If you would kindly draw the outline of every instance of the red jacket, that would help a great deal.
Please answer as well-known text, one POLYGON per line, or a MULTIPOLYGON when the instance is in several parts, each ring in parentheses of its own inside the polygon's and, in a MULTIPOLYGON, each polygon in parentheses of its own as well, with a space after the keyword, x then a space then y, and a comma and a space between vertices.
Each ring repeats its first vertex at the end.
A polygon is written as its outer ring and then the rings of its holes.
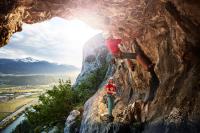
POLYGON ((109 51, 113 54, 119 54, 117 53, 121 50, 117 47, 119 46, 117 45, 121 43, 121 39, 107 39, 106 41, 106 45, 109 51))
POLYGON ((107 92, 107 94, 114 94, 107 91, 112 91, 116 92, 116 85, 114 84, 108 84, 104 86, 106 87, 105 88, 107 92))

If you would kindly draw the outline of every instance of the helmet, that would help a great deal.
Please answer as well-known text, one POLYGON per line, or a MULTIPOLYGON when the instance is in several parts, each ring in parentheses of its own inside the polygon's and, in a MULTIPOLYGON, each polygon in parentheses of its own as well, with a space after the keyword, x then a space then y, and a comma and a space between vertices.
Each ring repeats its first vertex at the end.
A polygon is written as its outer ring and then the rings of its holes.
POLYGON ((113 80, 115 78, 111 77, 110 76, 109 80, 113 80))
POLYGON ((108 32, 104 32, 103 34, 102 32, 104 39, 106 39, 112 38, 112 35, 108 32))

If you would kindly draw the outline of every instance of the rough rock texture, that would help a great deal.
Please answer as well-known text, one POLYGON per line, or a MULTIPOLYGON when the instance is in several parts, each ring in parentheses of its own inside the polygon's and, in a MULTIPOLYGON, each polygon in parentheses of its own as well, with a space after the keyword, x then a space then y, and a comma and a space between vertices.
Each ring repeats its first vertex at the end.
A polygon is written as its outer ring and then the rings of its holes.
MULTIPOLYGON (((48 131, 48 133, 54 133, 59 132, 59 131, 58 127, 54 126, 53 128, 48 131)), ((44 130, 42 133, 46 133, 44 130)))
POLYGON ((104 38, 103 38, 102 34, 99 34, 93 37, 87 42, 85 44, 83 48, 83 57, 82 68, 81 72, 77 78, 75 83, 74 86, 76 86, 86 79, 87 79, 89 75, 98 69, 99 69, 105 65, 106 64, 108 64, 109 58, 108 50, 107 49, 104 42, 104 38))
POLYGON ((77 121, 78 117, 80 117, 81 114, 80 111, 76 110, 73 110, 73 112, 72 110, 66 120, 65 124, 64 133, 78 133, 79 129, 77 121))
MULTIPOLYGON (((59 16, 67 19, 78 18, 88 23, 92 26, 101 29, 105 32, 110 32, 116 37, 122 38, 125 45, 125 51, 134 51, 131 44, 132 39, 136 37, 142 49, 155 64, 155 71, 159 79, 160 83, 153 101, 149 105, 149 112, 140 115, 145 116, 146 124, 144 124, 143 132, 150 132, 154 133, 167 132, 193 132, 195 133, 200 132, 200 74, 200 40, 199 36, 200 32, 200 1, 196 0, 143 0, 55 0, 0 0, 0 46, 5 45, 12 34, 17 31, 20 31, 22 22, 29 23, 36 23, 50 18, 54 16, 59 16)), ((145 71, 140 65, 137 65, 135 72, 131 72, 125 60, 122 66, 117 68, 114 77, 120 89, 120 100, 114 110, 114 116, 117 117, 118 112, 122 111, 136 100, 143 100, 145 95, 149 90, 149 73, 145 71)), ((102 105, 99 109, 103 91, 99 90, 85 105, 85 110, 81 128, 81 132, 119 132, 123 129, 132 132, 129 129, 131 122, 127 127, 125 123, 116 122, 109 124, 103 124, 99 119, 98 111, 106 112, 106 108, 102 105), (123 126, 118 126, 122 124, 123 126)), ((118 66, 122 63, 117 61, 118 66)))

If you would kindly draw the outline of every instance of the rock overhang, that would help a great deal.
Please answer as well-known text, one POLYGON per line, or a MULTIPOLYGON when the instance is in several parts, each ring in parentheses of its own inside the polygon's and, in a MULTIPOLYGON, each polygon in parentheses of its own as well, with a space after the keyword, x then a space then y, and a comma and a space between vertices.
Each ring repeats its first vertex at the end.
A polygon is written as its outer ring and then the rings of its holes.
MULTIPOLYGON (((200 71, 199 64, 199 32, 200 16, 199 12, 200 2, 197 0, 186 1, 182 0, 108 0, 54 0, 4 0, 0 2, 0 47, 6 44, 13 33, 21 30, 22 23, 35 23, 50 19, 51 18, 56 16, 68 19, 77 18, 85 22, 94 27, 113 34, 117 37, 123 38, 123 42, 126 46, 125 51, 134 51, 130 42, 136 36, 141 47, 155 65, 155 71, 158 76, 160 81, 160 85, 156 94, 155 98, 150 106, 149 112, 146 116, 148 120, 154 120, 163 116, 168 116, 175 106, 187 120, 200 119, 199 110, 199 76, 200 71)), ((136 94, 141 95, 149 91, 148 89, 149 75, 138 65, 135 72, 130 72, 125 62, 125 67, 121 67, 114 76, 118 81, 123 93, 121 94, 122 99, 128 103, 133 101, 138 98, 134 95, 136 94)), ((90 124, 90 120, 82 124, 90 124)), ((91 106, 94 110, 96 106, 91 106)), ((91 117, 89 113, 86 117, 91 117)))
POLYGON ((1 11, 0 9, 0 21, 1 19, 0 28, 1 37, 0 42, 1 46, 6 44, 13 33, 17 32, 22 30, 22 23, 26 23, 31 24, 47 20, 53 17, 61 17, 65 19, 74 19, 74 18, 82 20, 92 26, 92 27, 111 32, 117 36, 123 37, 127 39, 137 31, 142 28, 142 23, 144 11, 146 3, 143 1, 136 0, 130 1, 118 0, 110 1, 86 0, 88 1, 83 0, 79 0, 75 1, 71 0, 59 0, 55 1, 49 0, 16 0, 4 0, 0 2, 1 11), (109 24, 105 21, 109 19, 109 24))

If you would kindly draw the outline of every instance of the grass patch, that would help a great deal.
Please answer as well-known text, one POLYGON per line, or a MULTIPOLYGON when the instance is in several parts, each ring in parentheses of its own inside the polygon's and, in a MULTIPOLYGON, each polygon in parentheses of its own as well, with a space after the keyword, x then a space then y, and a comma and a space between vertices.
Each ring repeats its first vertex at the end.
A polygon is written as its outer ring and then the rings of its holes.
POLYGON ((0 120, 4 119, 9 113, 5 112, 1 112, 0 115, 0 120))
POLYGON ((26 98, 14 99, 10 101, 2 103, 0 103, 0 114, 2 112, 6 112, 10 113, 15 111, 24 105, 36 99, 36 98, 29 97, 31 98, 26 98))
MULTIPOLYGON (((0 91, 1 95, 4 95, 4 93, 10 93, 14 94, 21 93, 26 93, 30 92, 33 93, 32 95, 17 99, 13 99, 9 101, 5 102, 0 102, 0 120, 1 120, 7 116, 11 113, 15 112, 17 110, 23 106, 33 101, 34 100, 38 99, 39 95, 48 90, 52 88, 48 85, 38 85, 36 86, 18 86, 12 87, 4 86, 4 88, 0 88, 0 91)), ((35 101, 34 103, 32 104, 35 104, 35 101)), ((36 102, 37 103, 37 100, 36 102)))
POLYGON ((39 85, 37 86, 27 86, 29 87, 25 86, 19 86, 15 87, 17 86, 13 87, 0 87, 1 88, 0 91, 2 93, 9 93, 7 92, 12 93, 18 93, 33 92, 42 92, 46 90, 53 88, 47 85, 42 85, 44 86, 39 85))
POLYGON ((37 85, 45 85, 58 83, 58 80, 61 79, 66 80, 70 79, 75 80, 75 78, 77 74, 76 72, 74 73, 69 75, 65 74, 61 75, 57 74, 47 75, 8 75, 4 76, 0 75, 0 82, 2 85, 3 86, 8 85, 19 86, 34 85, 32 86, 37 85))
POLYGON ((15 87, 13 85, 0 85, 0 88, 4 88, 15 87))

